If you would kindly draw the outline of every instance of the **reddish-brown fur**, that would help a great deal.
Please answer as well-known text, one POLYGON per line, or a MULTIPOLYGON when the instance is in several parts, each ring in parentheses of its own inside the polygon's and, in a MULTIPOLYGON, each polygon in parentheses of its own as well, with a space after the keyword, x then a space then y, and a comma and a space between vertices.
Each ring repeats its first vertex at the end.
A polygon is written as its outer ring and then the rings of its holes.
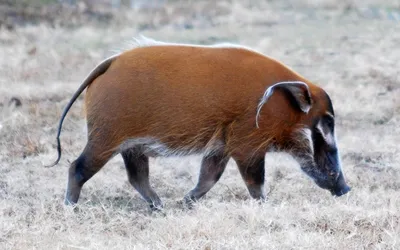
POLYGON ((86 104, 90 140, 104 150, 114 150, 127 139, 141 137, 154 137, 170 148, 203 149, 212 138, 225 142, 226 146, 225 150, 237 159, 253 156, 265 154, 269 142, 273 137, 275 143, 284 144, 294 130, 302 124, 308 125, 317 113, 326 113, 328 104, 323 99, 323 91, 277 61, 254 52, 238 48, 214 48, 179 46, 153 46, 133 49, 120 55, 103 75, 99 76, 87 89, 86 104), (308 84, 314 102, 313 107, 308 114, 299 111, 289 103, 283 93, 277 91, 262 111, 259 123, 260 129, 255 126, 256 109, 260 99, 266 88, 278 82, 288 80, 303 81, 308 84))
MULTIPOLYGON (((266 198, 263 190, 264 178, 264 154, 272 148, 302 150, 303 145, 312 148, 311 142, 301 137, 299 142, 298 132, 304 128, 311 129, 317 118, 331 112, 330 101, 324 91, 276 60, 247 49, 236 47, 209 47, 178 45, 157 45, 135 48, 106 60, 93 71, 81 86, 64 111, 59 127, 58 142, 63 119, 78 95, 87 87, 85 103, 87 112, 88 142, 80 157, 71 165, 66 198, 67 203, 77 203, 82 185, 89 179, 115 154, 121 153, 126 166, 130 182, 153 207, 161 207, 161 202, 150 186, 148 176, 148 154, 125 142, 139 138, 151 138, 170 152, 182 155, 193 153, 199 153, 213 149, 204 156, 198 184, 186 197, 186 201, 195 200, 204 195, 218 180, 225 168, 227 161, 231 157, 237 162, 239 169, 252 197, 259 199, 266 198), (296 107, 284 91, 276 91, 263 106, 256 126, 257 107, 267 88, 282 81, 302 81, 298 89, 304 88, 296 98, 298 103, 306 102, 301 99, 311 97, 310 110, 303 111, 296 107)), ((309 164, 301 167, 307 172, 316 175, 321 180, 325 179, 324 167, 317 169, 313 159, 307 159, 309 164)), ((342 189, 345 185, 343 177, 342 185, 335 188, 337 194, 346 193, 342 189)), ((341 166, 331 174, 337 178, 341 166)), ((312 149, 307 148, 304 152, 312 157, 312 149)), ((60 143, 58 144, 59 158, 61 151, 60 143)))

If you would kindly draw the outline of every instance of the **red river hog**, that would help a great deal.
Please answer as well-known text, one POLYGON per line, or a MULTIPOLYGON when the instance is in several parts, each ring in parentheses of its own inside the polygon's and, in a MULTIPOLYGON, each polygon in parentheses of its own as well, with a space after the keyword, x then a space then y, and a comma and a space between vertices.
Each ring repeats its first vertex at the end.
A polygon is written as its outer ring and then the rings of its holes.
POLYGON ((141 38, 136 47, 105 59, 90 73, 75 93, 62 114, 58 129, 57 139, 58 158, 52 166, 56 165, 61 157, 60 135, 63 121, 69 110, 80 94, 86 89, 85 103, 88 133, 87 143, 81 154, 70 166, 65 201, 66 205, 77 203, 83 185, 115 155, 122 154, 130 184, 131 183, 153 210, 162 208, 162 202, 151 186, 149 180, 149 157, 184 156, 194 154, 203 154, 198 183, 184 198, 188 205, 205 195, 221 177, 229 159, 233 158, 252 198, 265 200, 264 181, 264 157, 269 150, 287 152, 295 158, 302 169, 320 187, 329 191, 337 197, 349 192, 350 188, 345 182, 335 135, 335 115, 330 97, 322 88, 315 85, 280 62, 255 51, 241 46, 225 44, 207 46, 180 44, 172 44, 141 38))

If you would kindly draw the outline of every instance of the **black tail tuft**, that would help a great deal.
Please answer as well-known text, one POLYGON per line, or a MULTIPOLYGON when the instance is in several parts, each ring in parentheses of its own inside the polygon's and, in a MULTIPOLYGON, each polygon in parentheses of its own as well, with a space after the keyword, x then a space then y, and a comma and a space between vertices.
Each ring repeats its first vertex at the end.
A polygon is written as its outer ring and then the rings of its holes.
POLYGON ((63 122, 69 110, 73 104, 88 85, 95 79, 106 71, 114 60, 120 55, 118 54, 113 56, 112 56, 103 61, 92 70, 75 93, 65 108, 61 116, 59 123, 57 135, 57 148, 58 156, 56 160, 53 164, 44 167, 48 168, 53 167, 59 163, 61 156, 61 149, 60 136, 63 122))
POLYGON ((50 165, 44 166, 46 168, 50 168, 56 166, 59 162, 61 158, 61 148, 60 139, 61 138, 57 137, 57 151, 58 155, 56 161, 50 165))

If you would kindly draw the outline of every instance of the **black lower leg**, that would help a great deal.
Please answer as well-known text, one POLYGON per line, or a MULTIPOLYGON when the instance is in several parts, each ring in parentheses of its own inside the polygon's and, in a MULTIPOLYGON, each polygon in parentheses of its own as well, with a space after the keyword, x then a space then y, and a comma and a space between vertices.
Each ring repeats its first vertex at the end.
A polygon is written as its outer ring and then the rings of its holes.
POLYGON ((148 157, 144 155, 140 152, 133 150, 135 149, 130 149, 121 153, 125 164, 129 181, 131 184, 149 204, 152 210, 157 210, 162 208, 162 203, 160 199, 153 189, 151 188, 149 180, 149 161, 148 157))
POLYGON ((88 180, 100 170, 109 159, 111 157, 111 153, 101 154, 99 153, 95 154, 88 145, 82 153, 71 165, 69 169, 68 183, 64 202, 68 205, 77 203, 79 198, 82 187, 88 180))
POLYGON ((265 180, 265 175, 264 158, 262 158, 251 163, 237 162, 239 170, 248 189, 251 196, 252 197, 256 199, 264 200, 265 198, 264 184, 265 180))
POLYGON ((228 162, 229 158, 224 155, 213 155, 211 156, 205 156, 202 160, 200 173, 199 177, 198 182, 195 188, 188 193, 185 197, 186 203, 190 203, 199 199, 209 191, 215 184, 220 178, 223 173, 228 162))

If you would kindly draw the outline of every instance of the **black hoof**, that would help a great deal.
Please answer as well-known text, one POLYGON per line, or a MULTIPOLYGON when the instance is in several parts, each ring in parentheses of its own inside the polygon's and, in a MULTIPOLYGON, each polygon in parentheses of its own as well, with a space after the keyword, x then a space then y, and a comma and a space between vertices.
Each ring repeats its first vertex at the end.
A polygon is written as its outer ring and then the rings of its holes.
POLYGON ((154 212, 163 214, 164 212, 164 208, 162 204, 161 205, 149 204, 149 205, 151 212, 154 212))

